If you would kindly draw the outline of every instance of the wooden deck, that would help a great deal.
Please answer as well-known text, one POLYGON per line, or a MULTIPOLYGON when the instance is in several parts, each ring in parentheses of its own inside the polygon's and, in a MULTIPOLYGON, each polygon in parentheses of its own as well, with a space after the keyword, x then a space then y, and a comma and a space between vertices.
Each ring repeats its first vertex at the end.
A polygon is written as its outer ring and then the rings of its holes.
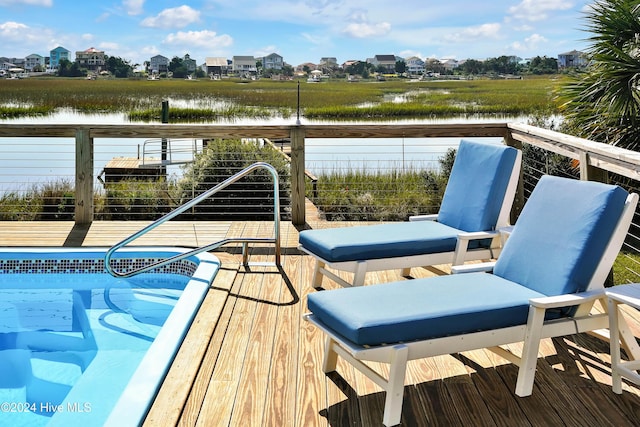
MULTIPOLYGON (((337 373, 326 376, 321 372, 323 335, 301 319, 306 307, 306 294, 314 291, 310 286, 311 260, 296 251, 298 230, 286 222, 282 228, 283 250, 282 267, 253 267, 247 270, 239 265, 240 257, 233 247, 217 253, 223 264, 183 344, 145 421, 144 426, 381 426, 384 395, 377 386, 340 360, 337 373)), ((519 398, 513 393, 517 371, 513 365, 484 350, 411 362, 407 375, 403 413, 403 426, 435 425, 530 426, 568 425, 626 426, 637 425, 640 418, 640 389, 625 382, 622 396, 612 393, 608 344, 585 334, 543 341, 533 395, 527 398, 519 398)), ((0 246, 109 246, 136 231, 147 222, 123 222, 97 222, 86 228, 74 227, 73 223, 43 222, 26 223, 0 222, 0 246)), ((174 222, 162 227, 140 240, 140 244, 193 246, 227 236, 264 236, 271 231, 272 224, 257 222, 174 222)), ((252 249, 250 261, 273 261, 273 248, 257 247, 252 249)), ((368 275, 368 282, 403 280, 394 271, 368 275)), ((640 336, 640 317, 636 311, 629 311, 636 336, 640 336)), ((310 216, 311 227, 329 226, 310 216)), ((433 272, 413 269, 416 276, 429 276, 433 272)), ((326 289, 336 286, 325 282, 326 289)))

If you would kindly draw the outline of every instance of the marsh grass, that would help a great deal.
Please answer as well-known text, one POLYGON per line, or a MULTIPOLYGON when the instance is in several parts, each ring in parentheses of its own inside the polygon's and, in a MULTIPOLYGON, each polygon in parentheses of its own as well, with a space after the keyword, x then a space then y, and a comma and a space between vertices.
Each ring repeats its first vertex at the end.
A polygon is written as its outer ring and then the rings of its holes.
POLYGON ((41 116, 49 114, 53 112, 55 108, 44 106, 39 106, 35 107, 27 106, 21 106, 17 107, 11 106, 0 106, 0 118, 11 118, 31 116, 41 116))
POLYGON ((72 220, 74 215, 75 201, 74 186, 67 180, 60 180, 41 184, 37 184, 25 191, 16 191, 4 192, 0 197, 0 220, 15 221, 46 220, 72 220))
POLYGON ((635 252, 625 251, 621 251, 618 255, 614 264, 613 269, 614 285, 622 284, 636 283, 640 282, 640 255, 635 252))
POLYGON ((176 207, 175 196, 175 183, 164 180, 155 181, 145 180, 128 179, 118 182, 107 184, 102 202, 100 203, 101 209, 96 209, 96 215, 99 219, 106 220, 114 219, 119 220, 154 219, 176 207))
POLYGON ((178 110, 170 107, 171 121, 212 121, 234 117, 267 118, 277 116, 287 117, 295 114, 298 103, 298 86, 301 111, 305 117, 317 119, 358 118, 393 119, 399 117, 447 117, 458 114, 528 114, 532 112, 557 112, 557 106, 553 94, 561 79, 557 76, 553 78, 536 78, 520 80, 477 80, 409 82, 405 79, 395 79, 384 82, 365 81, 355 84, 340 80, 331 80, 317 84, 293 81, 274 81, 266 79, 244 83, 234 79, 189 81, 174 79, 151 81, 136 79, 103 79, 93 80, 61 78, 33 78, 20 80, 10 83, 0 82, 0 113, 7 117, 23 115, 43 115, 62 108, 86 113, 123 112, 129 114, 131 120, 159 121, 162 102, 168 99, 185 100, 194 106, 178 110), (385 102, 392 95, 404 96, 405 102, 385 102), (229 106, 219 107, 220 102, 229 106))
MULTIPOLYGON (((266 108, 239 106, 235 105, 225 107, 221 109, 189 108, 170 108, 169 113, 169 122, 207 122, 216 121, 221 119, 230 120, 237 117, 248 117, 260 119, 267 119, 273 117, 275 113, 266 108)), ((128 114, 129 121, 144 121, 148 122, 161 120, 162 109, 148 109, 140 111, 133 111, 128 114)), ((290 116, 292 112, 287 112, 285 116, 290 116)))
POLYGON ((405 221, 412 215, 431 213, 437 212, 444 186, 432 185, 438 180, 433 172, 396 170, 383 173, 379 171, 373 173, 363 170, 358 171, 335 172, 319 176, 317 183, 317 196, 308 194, 328 221, 405 221))

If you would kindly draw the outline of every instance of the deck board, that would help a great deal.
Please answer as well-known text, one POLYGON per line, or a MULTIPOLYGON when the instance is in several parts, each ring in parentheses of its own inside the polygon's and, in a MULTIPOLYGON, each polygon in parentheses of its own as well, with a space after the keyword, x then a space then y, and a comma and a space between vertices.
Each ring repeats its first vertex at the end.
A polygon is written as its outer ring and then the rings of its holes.
MULTIPOLYGON (((222 266, 185 339, 145 421, 144 426, 346 426, 380 425, 385 394, 363 375, 339 359, 337 372, 325 376, 321 370, 324 337, 316 328, 301 319, 306 307, 306 294, 316 291, 311 287, 312 259, 297 252, 297 228, 283 222, 281 231, 283 251, 281 271, 274 267, 252 266, 248 269, 240 265, 240 252, 236 246, 216 251, 222 266)), ((517 367, 490 352, 480 350, 410 362, 407 373, 402 423, 407 426, 458 425, 536 426, 635 425, 640 417, 640 388, 624 380, 622 396, 611 391, 610 361, 607 344, 589 335, 580 335, 543 340, 533 395, 524 399, 514 395, 517 367)), ((123 222, 95 222, 84 229, 68 222, 0 222, 0 246, 109 246, 148 224, 144 221, 123 222)), ((273 225, 259 222, 185 222, 174 223, 145 237, 136 244, 196 246, 226 237, 252 237, 270 235, 273 225)), ((273 261, 273 247, 260 246, 250 249, 250 261, 273 261)), ((394 271, 368 274, 367 283, 405 279, 394 271)), ((635 336, 640 336, 640 312, 626 309, 635 336)), ((426 277, 438 270, 412 269, 412 277, 426 277)), ((311 222, 312 227, 327 227, 333 224, 311 222)), ((323 288, 331 289, 337 286, 325 280, 323 288)), ((513 344, 508 347, 517 354, 521 345, 513 344)), ((371 364, 386 373, 386 365, 371 364)))

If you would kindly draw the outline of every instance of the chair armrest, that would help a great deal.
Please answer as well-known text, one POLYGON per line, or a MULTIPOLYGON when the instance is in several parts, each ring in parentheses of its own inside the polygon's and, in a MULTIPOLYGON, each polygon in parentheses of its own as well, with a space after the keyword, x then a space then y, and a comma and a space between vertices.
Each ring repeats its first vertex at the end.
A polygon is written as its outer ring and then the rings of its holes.
POLYGON ((493 238, 499 236, 499 231, 480 231, 478 232, 463 232, 458 234, 457 237, 460 240, 478 240, 482 239, 493 238))
POLYGON ((508 226, 500 227, 498 230, 498 232, 507 236, 511 236, 510 235, 513 231, 514 227, 515 226, 512 225, 508 226))
POLYGON ((467 264, 452 266, 451 269, 451 274, 461 274, 475 272, 492 272, 496 262, 484 262, 482 263, 467 264))
POLYGON ((424 220, 432 221, 436 221, 438 218, 438 214, 428 214, 426 215, 419 215, 411 216, 409 217, 409 221, 413 222, 414 221, 426 221, 424 220))
POLYGON ((597 300, 605 297, 605 292, 603 288, 598 290, 592 290, 579 293, 569 294, 529 299, 530 305, 539 308, 549 309, 554 308, 558 308, 575 305, 578 305, 597 300))

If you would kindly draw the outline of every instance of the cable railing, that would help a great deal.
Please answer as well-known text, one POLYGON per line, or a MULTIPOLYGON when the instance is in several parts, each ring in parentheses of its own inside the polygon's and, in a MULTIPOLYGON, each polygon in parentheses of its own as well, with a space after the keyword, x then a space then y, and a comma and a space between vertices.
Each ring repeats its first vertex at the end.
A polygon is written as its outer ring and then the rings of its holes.
POLYGON ((275 266, 281 266, 280 225, 280 213, 279 180, 277 170, 268 163, 257 162, 246 168, 167 214, 111 247, 105 254, 105 268, 107 272, 116 277, 130 277, 189 257, 207 251, 213 250, 231 243, 242 243, 242 256, 243 264, 248 265, 248 251, 250 243, 270 243, 275 245, 275 266), (166 222, 174 218, 258 169, 265 169, 270 173, 273 183, 274 236, 270 238, 227 238, 147 265, 139 268, 124 272, 116 271, 111 263, 112 256, 120 249, 166 222))
MULTIPOLYGON (((338 221, 401 221, 418 206, 421 213, 438 210, 441 189, 447 180, 429 170, 440 166, 440 158, 448 158, 448 148, 464 138, 497 140, 524 151, 523 175, 514 205, 513 221, 541 175, 548 174, 572 177, 578 179, 614 182, 637 193, 640 186, 640 153, 521 123, 447 123, 436 124, 315 124, 293 125, 125 124, 0 124, 0 221, 64 220, 85 226, 94 221, 117 220, 152 220, 200 194, 247 165, 260 161, 276 166, 280 179, 281 219, 303 227, 307 222, 307 208, 314 207, 314 218, 338 221), (139 159, 138 145, 151 138, 158 140, 185 139, 207 141, 206 150, 198 153, 193 169, 180 169, 176 179, 168 165, 166 174, 160 177, 143 175, 121 183, 117 175, 105 174, 104 182, 99 182, 101 170, 112 160, 122 157, 139 159), (270 150, 260 151, 253 139, 277 141, 270 150), (230 151, 229 144, 235 140, 243 142, 230 151), (247 156, 249 144, 258 156, 247 156), (375 177, 377 190, 372 184, 375 177)), ((260 203, 271 190, 254 183, 238 189, 226 189, 210 201, 201 204, 179 218, 195 221, 270 221, 271 208, 260 203)), ((634 221, 623 250, 630 255, 625 269, 634 271, 629 280, 640 281, 640 221, 634 221)))

